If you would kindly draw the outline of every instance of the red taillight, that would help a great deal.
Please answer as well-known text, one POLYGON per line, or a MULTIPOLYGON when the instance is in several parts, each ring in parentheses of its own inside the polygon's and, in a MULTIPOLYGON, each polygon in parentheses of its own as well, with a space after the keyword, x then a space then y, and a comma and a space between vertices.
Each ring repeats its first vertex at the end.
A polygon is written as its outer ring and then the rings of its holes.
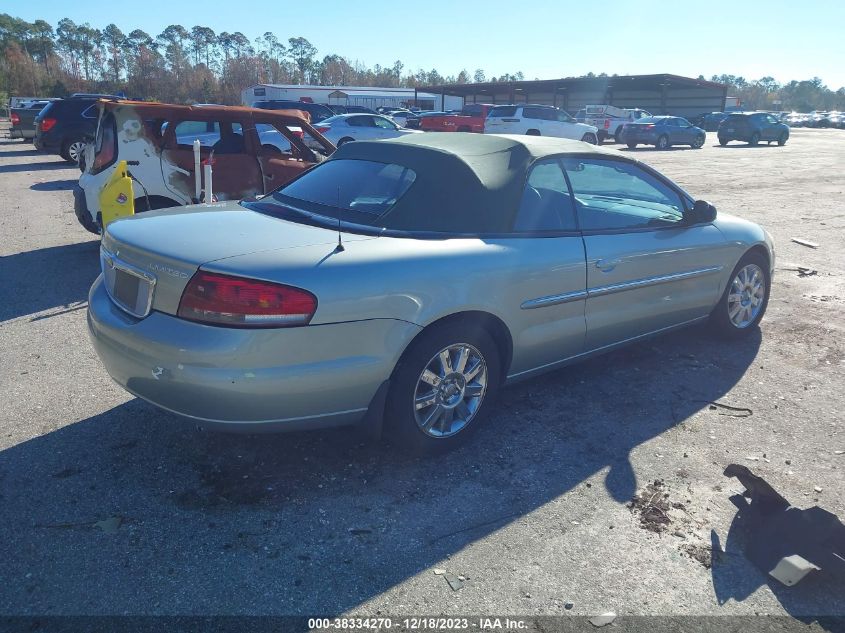
POLYGON ((304 139, 304 133, 301 129, 299 130, 292 130, 293 135, 300 139, 304 139))
POLYGON ((41 122, 41 132, 48 132, 56 124, 57 120, 56 118, 44 118, 41 122))
POLYGON ((183 318, 204 323, 244 327, 285 327, 307 325, 316 311, 317 299, 313 294, 302 289, 275 283, 253 280, 226 275, 199 271, 191 279, 183 292, 177 314, 183 318))
POLYGON ((645 129, 652 129, 656 126, 653 124, 647 124, 642 127, 645 129))
POLYGON ((10 119, 11 123, 12 126, 16 126, 20 124, 20 116, 16 113, 11 113, 10 119))
POLYGON ((610 125, 610 121, 609 119, 605 119, 604 123, 604 127, 605 129, 609 129, 610 125))
POLYGON ((316 127, 316 129, 319 133, 324 134, 330 130, 330 127, 326 126, 320 126, 316 127))

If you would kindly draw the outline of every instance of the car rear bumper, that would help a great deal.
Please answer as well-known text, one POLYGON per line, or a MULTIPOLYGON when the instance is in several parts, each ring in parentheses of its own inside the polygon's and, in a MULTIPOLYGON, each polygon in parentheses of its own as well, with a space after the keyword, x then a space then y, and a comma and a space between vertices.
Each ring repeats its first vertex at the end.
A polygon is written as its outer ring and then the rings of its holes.
POLYGON ((285 329, 240 329, 203 325, 154 311, 144 319, 135 319, 118 308, 109 298, 100 275, 89 293, 88 326, 93 345, 110 376, 127 391, 169 412, 235 431, 287 431, 352 424, 362 419, 379 388, 389 378, 403 349, 421 329, 416 325, 388 318, 285 329))
POLYGON ((35 147, 40 151, 52 154, 59 154, 60 150, 60 145, 49 141, 51 139, 45 139, 44 135, 40 136, 36 132, 35 141, 35 147))
POLYGON ((623 131, 621 135, 621 141, 625 143, 654 144, 656 144, 659 134, 654 132, 633 132, 623 131))
POLYGON ((745 142, 749 141, 753 133, 753 130, 737 129, 728 130, 724 128, 720 128, 717 132, 717 135, 720 140, 729 140, 745 141, 745 142))
POLYGON ((84 189, 77 184, 74 187, 73 193, 74 197, 74 211, 77 218, 81 225, 87 230, 96 234, 100 234, 99 223, 99 213, 96 222, 91 214, 87 204, 86 195, 84 189))

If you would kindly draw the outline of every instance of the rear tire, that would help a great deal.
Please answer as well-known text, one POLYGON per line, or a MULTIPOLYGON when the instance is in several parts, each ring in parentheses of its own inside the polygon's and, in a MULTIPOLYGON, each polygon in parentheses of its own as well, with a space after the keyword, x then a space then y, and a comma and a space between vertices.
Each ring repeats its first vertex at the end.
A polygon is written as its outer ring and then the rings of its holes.
POLYGON ((748 144, 752 146, 756 146, 758 145, 760 140, 760 136, 758 132, 754 132, 750 138, 748 144))
POLYGON ((634 149, 636 148, 638 144, 634 142, 630 142, 626 144, 629 149, 634 149))
POLYGON ((777 142, 778 146, 784 146, 786 143, 788 139, 788 135, 786 133, 782 133, 780 137, 777 142))
POLYGON ((387 434, 401 447, 415 454, 431 454, 452 450, 464 442, 482 423, 489 411, 501 381, 501 362, 496 344, 487 331, 470 323, 449 323, 423 332, 407 349, 394 370, 387 402, 385 424, 387 434), (451 371, 444 367, 442 359, 445 352, 451 371))
POLYGON ((694 149, 698 149, 702 148, 705 142, 705 137, 703 136, 698 136, 693 142, 690 147, 694 149))
POLYGON ((582 137, 581 141, 591 144, 596 145, 598 144, 598 140, 595 134, 591 133, 587 133, 582 137))
POLYGON ((622 143, 622 133, 623 129, 621 126, 615 131, 614 136, 614 142, 617 143, 622 143))
POLYGON ((656 145, 657 150, 667 150, 670 146, 668 136, 662 134, 657 140, 656 145))
POLYGON ((718 138, 719 143, 721 146, 725 146, 728 144, 729 140, 725 138, 721 137, 718 138))
POLYGON ((64 143, 60 152, 60 156, 66 161, 77 166, 86 144, 82 139, 71 139, 64 143))
POLYGON ((526 135, 533 136, 541 136, 540 131, 536 129, 530 129, 526 131, 526 135))
POLYGON ((734 339, 746 336, 757 328, 765 313, 769 299, 771 286, 771 279, 768 259, 759 252, 749 252, 742 257, 732 272, 726 288, 718 303, 710 315, 710 323, 716 333, 725 338, 734 339), (755 272, 763 285, 762 292, 752 292, 756 285, 754 278, 755 272), (749 319, 743 319, 744 314, 749 319), (758 303, 754 304, 755 299, 758 303))

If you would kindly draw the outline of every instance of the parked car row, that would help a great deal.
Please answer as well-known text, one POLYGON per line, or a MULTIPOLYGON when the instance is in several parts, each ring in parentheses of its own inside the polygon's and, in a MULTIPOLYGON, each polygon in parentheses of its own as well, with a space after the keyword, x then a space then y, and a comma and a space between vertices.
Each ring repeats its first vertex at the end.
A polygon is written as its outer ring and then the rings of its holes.
POLYGON ((804 114, 800 113, 791 113, 787 114, 784 121, 792 127, 831 128, 845 129, 845 113, 836 111, 830 111, 828 112, 813 112, 804 114))

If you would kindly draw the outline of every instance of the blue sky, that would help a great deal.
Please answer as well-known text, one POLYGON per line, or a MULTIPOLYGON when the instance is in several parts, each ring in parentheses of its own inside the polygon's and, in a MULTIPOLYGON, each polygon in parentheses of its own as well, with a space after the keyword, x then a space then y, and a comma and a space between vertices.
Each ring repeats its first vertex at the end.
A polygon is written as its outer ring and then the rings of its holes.
POLYGON ((35 2, 0 0, 0 10, 30 21, 41 18, 55 25, 63 16, 101 28, 112 21, 126 32, 139 27, 154 36, 170 24, 206 25, 217 31, 241 31, 251 40, 269 29, 284 40, 292 36, 305 36, 323 55, 335 52, 370 65, 390 65, 399 58, 408 69, 435 68, 444 75, 483 68, 489 77, 522 70, 527 78, 553 78, 603 71, 611 74, 670 73, 693 76, 729 73, 751 79, 770 75, 781 81, 819 76, 834 90, 845 85, 845 3, 828 0, 731 2, 720 0, 660 3, 609 0, 569 2, 549 0, 399 1, 366 2, 359 0, 213 2, 192 0, 136 0, 106 3, 101 0, 39 0, 35 2))

